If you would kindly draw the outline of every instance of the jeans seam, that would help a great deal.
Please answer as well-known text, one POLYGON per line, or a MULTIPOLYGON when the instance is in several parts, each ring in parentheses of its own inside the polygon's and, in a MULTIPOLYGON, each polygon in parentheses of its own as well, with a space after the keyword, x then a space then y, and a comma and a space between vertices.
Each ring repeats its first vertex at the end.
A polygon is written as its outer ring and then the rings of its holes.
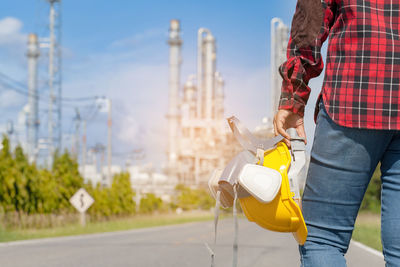
POLYGON ((302 249, 300 246, 300 253, 301 261, 301 265, 299 266, 304 267, 304 261, 302 249))

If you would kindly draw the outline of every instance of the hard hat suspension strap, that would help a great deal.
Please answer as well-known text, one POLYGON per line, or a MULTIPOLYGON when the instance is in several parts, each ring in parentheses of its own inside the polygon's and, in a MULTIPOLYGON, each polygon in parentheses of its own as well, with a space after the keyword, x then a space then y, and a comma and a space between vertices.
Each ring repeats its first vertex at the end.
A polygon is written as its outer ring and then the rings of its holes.
POLYGON ((214 214, 214 245, 216 245, 217 237, 217 231, 219 215, 220 205, 220 198, 221 192, 222 191, 218 190, 216 196, 216 202, 214 214))
POLYGON ((289 128, 288 132, 291 138, 291 150, 292 162, 288 174, 289 183, 291 191, 294 193, 293 199, 301 208, 301 199, 300 190, 299 177, 306 175, 306 164, 305 145, 304 138, 300 137, 297 132, 294 128, 289 128))
POLYGON ((234 226, 234 233, 233 252, 233 257, 232 266, 235 267, 237 266, 238 256, 238 227, 237 208, 236 209, 237 200, 238 196, 237 191, 238 184, 235 184, 233 188, 234 190, 233 212, 234 226))

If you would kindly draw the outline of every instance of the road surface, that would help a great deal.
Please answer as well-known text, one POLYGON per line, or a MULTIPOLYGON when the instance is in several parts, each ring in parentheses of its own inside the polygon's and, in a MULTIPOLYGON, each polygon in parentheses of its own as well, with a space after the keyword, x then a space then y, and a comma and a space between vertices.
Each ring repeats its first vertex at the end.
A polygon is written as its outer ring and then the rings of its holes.
MULTIPOLYGON (((45 267, 68 266, 103 267, 109 266, 178 267, 182 266, 199 267, 210 266, 211 259, 210 254, 204 243, 207 242, 215 252, 215 267, 231 266, 232 260, 233 224, 231 219, 220 220, 217 245, 213 246, 213 222, 203 222, 109 233, 45 239, 0 243, 0 267, 31 267, 36 266, 45 267)), ((296 244, 291 234, 284 234, 267 231, 244 219, 239 220, 239 255, 238 266, 258 266, 285 267, 299 266, 299 258, 296 244)), ((356 243, 352 243, 347 256, 348 266, 367 266, 372 267, 384 266, 383 257, 373 251, 369 251, 356 243)))

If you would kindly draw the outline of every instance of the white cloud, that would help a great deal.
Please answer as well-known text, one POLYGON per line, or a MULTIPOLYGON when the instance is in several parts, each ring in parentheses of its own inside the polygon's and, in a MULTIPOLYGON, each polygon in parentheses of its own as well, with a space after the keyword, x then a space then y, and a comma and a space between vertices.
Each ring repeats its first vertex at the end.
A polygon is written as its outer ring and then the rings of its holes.
MULTIPOLYGON (((96 94, 97 95, 105 95, 112 98, 113 129, 113 133, 115 144, 115 151, 129 151, 140 148, 144 149, 147 155, 147 160, 162 162, 165 156, 165 148, 166 120, 165 115, 167 110, 168 98, 168 65, 154 65, 141 61, 126 62, 126 58, 121 57, 117 54, 114 58, 105 54, 94 57, 93 61, 87 62, 83 65, 92 67, 83 71, 82 66, 65 82, 64 87, 68 92, 69 96, 79 95, 83 96, 96 94)), ((97 137, 90 138, 91 140, 104 143, 106 139, 106 131, 96 131, 97 137)), ((106 120, 106 115, 100 115, 102 120, 106 120)))
POLYGON ((147 30, 143 32, 138 33, 130 37, 125 38, 118 40, 115 41, 111 43, 110 47, 117 48, 123 48, 136 46, 143 42, 148 41, 157 37, 164 36, 165 34, 165 29, 163 28, 153 28, 147 30))
POLYGON ((118 122, 119 130, 116 134, 118 138, 125 142, 129 143, 133 143, 139 137, 140 129, 139 123, 135 117, 129 114, 129 116, 127 113, 127 115, 121 118, 118 122))
MULTIPOLYGON (((249 129, 254 129, 257 125, 261 124, 261 121, 264 116, 269 115, 269 73, 268 68, 250 69, 234 68, 236 69, 226 70, 226 74, 223 78, 226 80, 225 91, 226 98, 225 103, 226 110, 225 111, 225 116, 229 116, 234 115, 240 119, 249 129)), ((223 76, 225 70, 221 70, 223 76)))
POLYGON ((26 70, 26 57, 27 35, 22 31, 23 25, 22 21, 16 18, 12 17, 6 17, 1 19, 0 20, 0 71, 12 77, 16 78, 19 76, 25 76, 26 70))
POLYGON ((0 109, 12 108, 13 107, 18 107, 25 103, 26 101, 26 97, 19 94, 15 92, 10 90, 5 90, 7 91, 0 91, 0 109))
POLYGON ((26 35, 21 32, 21 31, 23 24, 19 19, 12 17, 6 17, 0 20, 0 45, 13 45, 17 44, 19 45, 22 43, 26 42, 26 35))
POLYGON ((143 148, 153 160, 161 161, 164 156, 164 142, 166 142, 166 119, 165 115, 167 111, 168 97, 168 69, 167 65, 125 65, 112 74, 112 78, 108 79, 110 84, 107 94, 113 97, 113 107, 114 117, 117 121, 116 127, 117 131, 116 137, 133 148, 143 148))

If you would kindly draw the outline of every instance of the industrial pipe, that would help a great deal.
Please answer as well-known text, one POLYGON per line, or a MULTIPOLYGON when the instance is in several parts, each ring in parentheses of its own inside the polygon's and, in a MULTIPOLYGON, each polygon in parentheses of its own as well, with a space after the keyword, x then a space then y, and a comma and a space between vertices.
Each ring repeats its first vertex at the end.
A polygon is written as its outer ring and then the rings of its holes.
POLYGON ((28 104, 29 108, 28 119, 28 158, 31 163, 36 160, 37 151, 39 119, 38 118, 38 102, 37 79, 37 66, 38 58, 40 54, 39 49, 38 39, 36 34, 29 34, 28 41, 28 49, 27 53, 28 61, 28 104))

